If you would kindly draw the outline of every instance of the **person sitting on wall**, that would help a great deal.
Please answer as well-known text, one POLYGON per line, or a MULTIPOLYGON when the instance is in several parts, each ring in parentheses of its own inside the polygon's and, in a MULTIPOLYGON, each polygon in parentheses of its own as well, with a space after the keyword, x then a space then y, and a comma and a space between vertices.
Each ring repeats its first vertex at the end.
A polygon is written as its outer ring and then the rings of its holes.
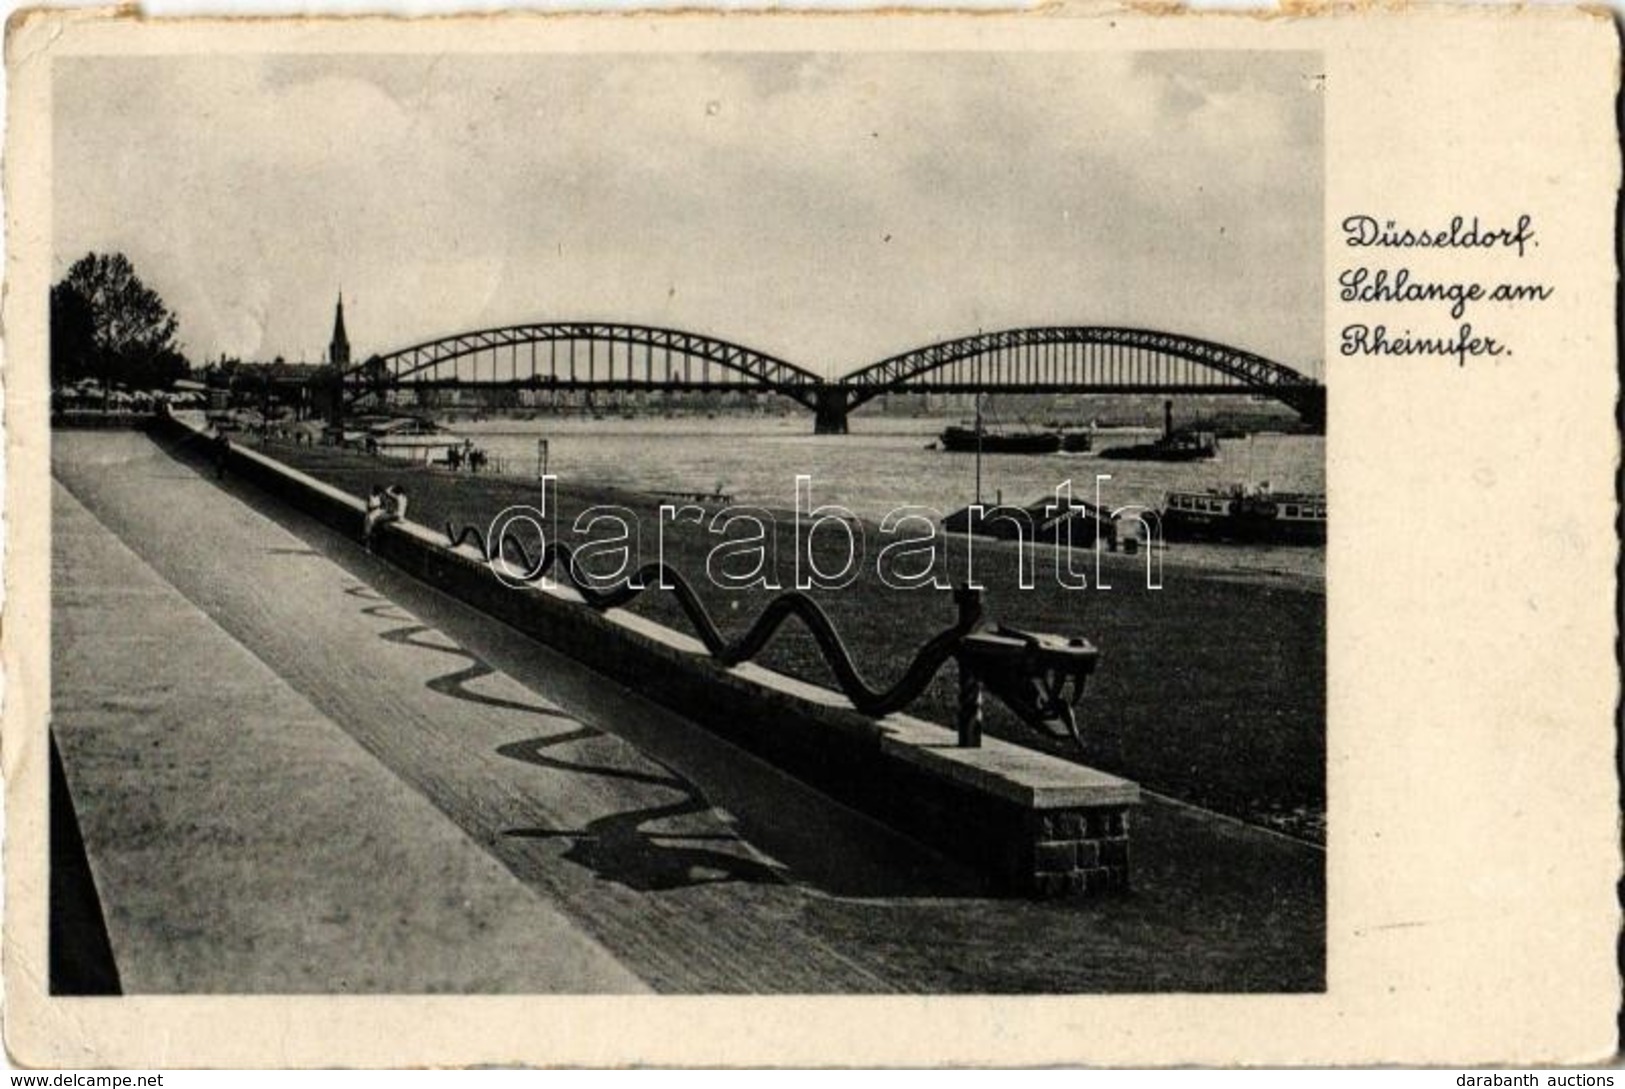
POLYGON ((407 495, 399 485, 391 485, 385 491, 385 506, 388 513, 388 520, 393 521, 405 518, 408 502, 407 495))
POLYGON ((367 550, 371 551, 373 535, 378 524, 387 518, 387 512, 384 491, 379 485, 373 485, 367 499, 363 526, 362 541, 367 550))

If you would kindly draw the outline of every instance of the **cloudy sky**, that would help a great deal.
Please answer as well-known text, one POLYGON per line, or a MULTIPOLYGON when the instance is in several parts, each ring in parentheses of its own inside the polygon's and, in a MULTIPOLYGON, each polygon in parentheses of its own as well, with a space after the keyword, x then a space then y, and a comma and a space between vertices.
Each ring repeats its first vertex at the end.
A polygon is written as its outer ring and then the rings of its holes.
POLYGON ((340 286, 357 356, 463 330, 533 320, 625 320, 707 332, 832 374, 951 335, 1032 324, 1129 324, 1210 337, 1319 374, 1321 346, 1322 132, 1317 57, 1309 54, 778 54, 655 56, 262 56, 58 60, 55 79, 55 233, 58 276, 85 251, 123 250, 178 314, 191 357, 320 358, 340 286))

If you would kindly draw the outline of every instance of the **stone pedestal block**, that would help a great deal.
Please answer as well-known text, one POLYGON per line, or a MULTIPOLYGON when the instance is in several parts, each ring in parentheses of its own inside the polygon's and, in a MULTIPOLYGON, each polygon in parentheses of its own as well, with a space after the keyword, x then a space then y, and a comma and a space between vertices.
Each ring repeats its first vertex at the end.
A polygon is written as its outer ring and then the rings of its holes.
POLYGON ((1129 805, 1108 806, 1063 808, 1032 813, 1027 824, 1028 842, 1013 856, 1008 878, 1011 889, 1039 899, 1123 891, 1129 887, 1129 805))

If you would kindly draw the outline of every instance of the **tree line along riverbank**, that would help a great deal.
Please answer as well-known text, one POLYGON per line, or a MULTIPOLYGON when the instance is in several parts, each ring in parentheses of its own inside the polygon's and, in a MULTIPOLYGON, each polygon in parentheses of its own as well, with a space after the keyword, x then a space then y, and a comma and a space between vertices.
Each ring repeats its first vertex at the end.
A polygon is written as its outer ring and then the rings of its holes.
MULTIPOLYGON (((1307 580, 1249 577, 1167 563, 1158 589, 1147 589, 1144 558, 1106 553, 1101 568, 1110 589, 1097 588, 1093 552, 1080 555, 1076 567, 1088 574, 1088 589, 1066 589, 1057 584, 1050 550, 1037 548, 1031 590, 1020 585, 1015 545, 977 539, 974 566, 988 620, 1016 627, 1087 637, 1101 650, 1101 662, 1079 711, 1086 752, 1031 734, 992 697, 985 699, 986 731, 1135 779, 1152 790, 1309 840, 1323 840, 1325 773, 1325 598, 1322 585, 1307 580)), ((506 507, 542 505, 540 483, 412 466, 345 450, 272 441, 266 452, 336 487, 362 497, 376 484, 400 483, 410 497, 409 518, 430 527, 475 525, 483 532, 506 507)), ((921 645, 955 620, 952 595, 942 590, 898 590, 878 577, 874 558, 885 539, 871 526, 859 576, 841 589, 810 591, 830 617, 872 686, 884 687, 898 678, 921 645)), ((724 588, 705 576, 707 559, 728 536, 669 518, 659 532, 665 561, 688 577, 728 638, 741 635, 780 590, 724 588)), ((655 560, 660 496, 588 486, 572 478, 551 495, 566 544, 589 539, 568 532, 576 517, 590 506, 610 504, 631 510, 642 535, 642 560, 655 560)), ((833 679, 811 636, 793 620, 783 626, 757 661, 767 667, 833 688, 833 679)), ((807 531, 785 516, 771 522, 773 580, 786 589, 795 584, 794 559, 807 531)), ((909 713, 951 725, 958 699, 952 667, 944 669, 909 713)), ((672 595, 651 589, 634 599, 628 610, 686 632, 691 628, 672 595)), ((840 569, 847 547, 840 532, 813 535, 811 557, 826 572, 840 569)), ((955 582, 966 572, 965 538, 943 534, 939 539, 940 571, 955 582)), ((534 530, 518 533, 534 551, 534 530)))

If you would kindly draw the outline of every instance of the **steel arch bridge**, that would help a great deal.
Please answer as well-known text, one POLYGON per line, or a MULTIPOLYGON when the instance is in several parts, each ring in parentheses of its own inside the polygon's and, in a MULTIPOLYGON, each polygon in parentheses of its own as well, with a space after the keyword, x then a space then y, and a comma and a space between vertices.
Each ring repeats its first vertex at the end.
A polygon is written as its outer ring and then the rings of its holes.
POLYGON ((501 386, 561 390, 765 391, 787 396, 815 412, 818 433, 845 433, 849 413, 882 394, 907 392, 1132 393, 1263 394, 1286 403, 1317 428, 1325 426, 1325 386, 1299 372, 1250 352, 1204 339, 1145 329, 1104 326, 1043 326, 988 332, 946 340, 896 355, 836 378, 827 378, 772 355, 709 336, 654 326, 605 323, 534 323, 456 334, 374 357, 343 373, 344 400, 350 404, 387 390, 501 386))
POLYGON ((826 402, 826 409, 843 415, 884 393, 903 391, 970 392, 989 390, 1029 393, 1141 393, 1266 394, 1284 402, 1318 425, 1324 422, 1324 386, 1298 371, 1246 351, 1204 339, 1145 329, 1099 326, 1043 326, 988 332, 946 340, 884 359, 838 379, 845 404, 826 402))
POLYGON ((457 334, 372 357, 341 375, 347 403, 388 389, 505 386, 567 390, 633 390, 766 391, 783 394, 813 409, 824 378, 777 357, 713 337, 663 327, 610 323, 560 323, 524 324, 457 334))

